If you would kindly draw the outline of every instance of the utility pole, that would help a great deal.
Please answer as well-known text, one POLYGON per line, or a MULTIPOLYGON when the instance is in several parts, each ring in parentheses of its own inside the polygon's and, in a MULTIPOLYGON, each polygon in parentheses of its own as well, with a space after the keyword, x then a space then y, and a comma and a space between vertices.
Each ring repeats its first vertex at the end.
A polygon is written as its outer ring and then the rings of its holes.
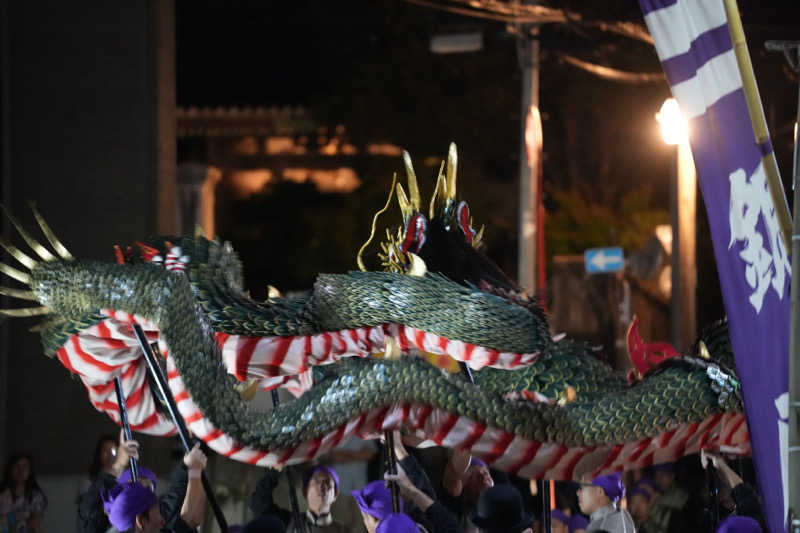
POLYGON ((687 348, 696 338, 696 197, 697 179, 688 136, 688 126, 674 98, 670 98, 665 101, 656 117, 660 125, 663 139, 667 145, 675 146, 676 156, 670 190, 670 205, 672 228, 671 267, 671 342, 680 350, 687 348))
POLYGON ((696 336, 696 182, 696 175, 690 146, 687 137, 676 146, 676 169, 672 186, 672 227, 673 231, 672 250, 672 283, 671 314, 672 340, 675 347, 680 350, 690 347, 696 336))
POLYGON ((518 279, 520 286, 531 295, 544 287, 539 286, 543 269, 540 251, 542 242, 541 186, 542 127, 539 106, 539 41, 537 37, 538 27, 529 25, 519 25, 518 57, 522 74, 521 135, 520 158, 520 199, 518 245, 518 279))
MULTIPOLYGON (((798 284, 800 280, 800 188, 797 181, 800 176, 800 153, 798 153, 798 123, 800 123, 800 84, 798 90, 798 106, 794 132, 793 183, 793 223, 791 256, 792 260, 792 279, 790 297, 790 337, 789 360, 789 406, 788 414, 789 424, 788 447, 788 485, 784 485, 784 489, 789 491, 786 497, 788 504, 789 532, 800 533, 800 468, 800 288, 798 284)), ((782 52, 794 73, 800 76, 800 41, 766 41, 767 50, 782 52)))

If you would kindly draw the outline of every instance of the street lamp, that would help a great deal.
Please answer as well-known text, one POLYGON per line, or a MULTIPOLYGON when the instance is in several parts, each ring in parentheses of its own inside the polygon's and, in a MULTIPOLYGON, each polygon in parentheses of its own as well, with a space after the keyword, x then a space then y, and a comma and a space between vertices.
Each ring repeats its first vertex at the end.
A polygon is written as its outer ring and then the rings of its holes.
POLYGON ((688 128, 685 120, 680 111, 677 101, 673 98, 668 98, 663 103, 658 113, 656 113, 656 118, 660 125, 662 137, 665 143, 669 145, 678 145, 688 141, 688 128))
POLYGON ((674 98, 670 98, 665 101, 656 117, 660 125, 663 139, 666 144, 677 146, 676 154, 675 179, 671 181, 671 192, 670 196, 673 240, 672 238, 671 274, 672 279, 671 298, 671 341, 679 351, 689 346, 696 338, 696 287, 697 283, 696 262, 696 173, 689 143, 688 126, 674 98))

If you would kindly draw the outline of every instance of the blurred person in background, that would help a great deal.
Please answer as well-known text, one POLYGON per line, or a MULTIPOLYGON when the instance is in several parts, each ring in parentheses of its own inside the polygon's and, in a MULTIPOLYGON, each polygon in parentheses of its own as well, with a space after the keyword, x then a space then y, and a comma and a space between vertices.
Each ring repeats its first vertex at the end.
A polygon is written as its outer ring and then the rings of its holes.
POLYGON ((13 523, 9 531, 35 533, 42 531, 44 513, 48 503, 47 499, 37 482, 35 476, 32 457, 25 453, 20 453, 11 456, 5 466, 2 480, 0 480, 0 524, 4 523, 8 524, 13 523))

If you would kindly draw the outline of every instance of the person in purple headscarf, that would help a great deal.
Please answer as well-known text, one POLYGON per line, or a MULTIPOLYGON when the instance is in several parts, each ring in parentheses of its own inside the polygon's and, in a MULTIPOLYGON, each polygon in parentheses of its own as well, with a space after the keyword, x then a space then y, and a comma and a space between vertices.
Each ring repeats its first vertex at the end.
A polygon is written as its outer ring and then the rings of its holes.
POLYGON ((131 482, 130 471, 119 476, 117 485, 109 491, 104 491, 103 496, 104 506, 107 512, 109 521, 118 531, 129 531, 137 533, 152 533, 161 532, 189 533, 195 531, 203 520, 206 500, 201 481, 202 472, 206 465, 207 459, 198 442, 184 457, 183 462, 187 470, 187 480, 179 516, 175 517, 165 517, 162 511, 166 509, 155 495, 155 475, 146 468, 141 469, 144 475, 136 482, 131 482))
MULTIPOLYGON (((303 493, 309 507, 301 517, 305 522, 306 531, 310 533, 349 533, 349 529, 342 523, 335 520, 331 514, 331 506, 339 494, 339 476, 332 467, 325 465, 318 465, 307 468, 302 477, 303 493)), ((250 499, 250 507, 256 516, 271 514, 280 518, 287 526, 287 531, 293 531, 294 525, 294 520, 291 512, 275 504, 272 493, 279 483, 279 472, 273 469, 266 469, 265 475, 259 482, 250 499)))
POLYGON ((379 523, 393 513, 392 499, 390 491, 386 486, 386 481, 375 481, 368 484, 360 490, 351 491, 351 494, 355 500, 361 512, 364 525, 368 533, 374 533, 379 523))
POLYGON ((139 482, 131 483, 130 471, 123 471, 130 457, 138 458, 139 445, 134 441, 121 441, 114 472, 120 472, 118 478, 101 472, 96 483, 96 501, 84 498, 79 509, 78 532, 95 533, 105 532, 110 524, 120 531, 159 531, 192 532, 202 522, 205 509, 205 493, 201 483, 201 475, 207 460, 198 442, 174 469, 168 491, 159 501, 155 495, 156 475, 145 467, 139 467, 139 482), (127 530, 119 528, 128 524, 127 530))
POLYGON ((98 470, 94 481, 88 490, 82 494, 79 501, 77 517, 77 532, 82 533, 104 533, 109 527, 109 520, 100 495, 104 490, 109 491, 117 484, 117 477, 128 467, 130 458, 139 459, 139 443, 134 440, 125 440, 123 431, 120 429, 119 442, 113 454, 115 458, 110 468, 98 470))
POLYGON ((621 480, 621 476, 619 472, 608 475, 596 477, 589 482, 582 483, 578 493, 579 506, 583 513, 590 516, 590 522, 584 532, 590 533, 594 531, 605 530, 611 533, 635 533, 636 529, 629 513, 619 505, 620 501, 625 495, 625 487, 621 480))
POLYGON ((165 521, 160 511, 157 498, 154 492, 137 481, 136 483, 119 484, 107 494, 106 506, 110 523, 120 532, 132 531, 146 533, 155 533, 165 526, 165 521))

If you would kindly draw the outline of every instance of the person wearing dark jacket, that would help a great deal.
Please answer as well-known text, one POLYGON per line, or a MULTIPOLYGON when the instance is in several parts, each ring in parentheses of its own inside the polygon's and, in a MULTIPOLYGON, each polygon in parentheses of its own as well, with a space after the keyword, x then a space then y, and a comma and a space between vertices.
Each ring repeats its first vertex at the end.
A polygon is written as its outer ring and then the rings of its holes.
POLYGON ((754 488, 750 485, 744 482, 740 476, 727 464, 721 456, 705 451, 701 451, 701 464, 705 469, 709 463, 715 468, 723 482, 726 483, 731 490, 731 495, 734 505, 733 514, 743 516, 750 517, 757 521, 761 528, 766 531, 765 523, 760 499, 754 488))
POLYGON ((401 464, 397 464, 397 474, 391 474, 387 472, 384 477, 388 481, 392 481, 396 482, 405 501, 413 503, 424 514, 427 521, 432 527, 432 533, 461 533, 461 529, 455 517, 442 503, 435 500, 415 486, 406 474, 401 464))
MULTIPOLYGON (((396 459, 413 486, 434 501, 440 501, 434 488, 427 474, 422 466, 413 455, 410 455, 404 444, 404 437, 412 441, 416 441, 416 438, 411 436, 402 436, 400 431, 394 431, 394 447, 396 459)), ((417 524, 427 531, 435 531, 434 525, 424 511, 420 509, 414 500, 408 499, 405 503, 405 513, 417 522, 417 524)), ((433 512, 437 512, 435 508, 433 512)))
MULTIPOLYGON (((164 523, 159 531, 187 533, 195 530, 202 520, 205 503, 205 494, 200 481, 200 474, 205 466, 206 459, 198 444, 173 469, 170 478, 169 489, 158 501, 158 509, 164 523)), ((100 472, 88 491, 81 497, 78 508, 77 529, 78 533, 105 533, 112 525, 108 518, 116 496, 120 494, 119 487, 130 483, 130 471, 125 469, 129 464, 129 458, 139 459, 139 444, 135 440, 125 441, 122 437, 116 460, 110 472, 100 472)), ((149 469, 139 466, 140 485, 155 494, 156 484, 156 476, 149 469)), ((131 502, 141 498, 134 498, 132 493, 131 502)))
MULTIPOLYGON (((349 533, 349 529, 339 521, 334 520, 330 512, 330 507, 338 496, 339 479, 334 469, 324 465, 319 465, 308 468, 303 475, 303 493, 309 507, 301 516, 304 530, 308 533, 349 533)), ((274 469, 266 468, 264 476, 259 482, 250 498, 250 508, 256 517, 264 515, 275 515, 287 526, 287 531, 294 531, 294 518, 292 512, 282 508, 275 503, 273 497, 273 491, 279 483, 280 472, 274 469)))

